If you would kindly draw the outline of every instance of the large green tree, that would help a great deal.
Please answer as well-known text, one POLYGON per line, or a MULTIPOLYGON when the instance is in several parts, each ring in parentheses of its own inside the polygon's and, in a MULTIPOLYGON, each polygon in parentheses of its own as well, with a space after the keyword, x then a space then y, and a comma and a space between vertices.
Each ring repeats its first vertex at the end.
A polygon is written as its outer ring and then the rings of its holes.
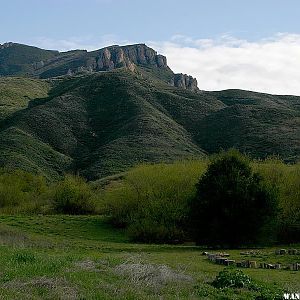
POLYGON ((248 159, 236 150, 230 150, 213 158, 206 173, 201 177, 197 185, 197 193, 191 205, 191 217, 194 236, 198 244, 226 246, 231 247, 256 243, 258 238, 262 239, 262 232, 269 235, 268 229, 273 228, 270 225, 276 216, 278 199, 277 192, 275 187, 267 186, 260 175, 253 172, 248 159))

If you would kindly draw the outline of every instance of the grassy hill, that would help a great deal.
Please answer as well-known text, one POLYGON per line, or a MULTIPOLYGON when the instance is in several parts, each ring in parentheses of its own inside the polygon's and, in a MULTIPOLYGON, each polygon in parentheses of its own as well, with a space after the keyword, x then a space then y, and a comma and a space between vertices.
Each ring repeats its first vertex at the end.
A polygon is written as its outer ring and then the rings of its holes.
POLYGON ((0 145, 1 161, 2 165, 10 165, 18 163, 18 167, 32 171, 41 170, 48 176, 54 171, 59 174, 64 171, 73 170, 80 171, 89 178, 96 178, 100 176, 119 172, 136 163, 144 161, 172 160, 178 158, 196 155, 200 156, 204 154, 198 146, 194 144, 189 133, 160 108, 149 88, 147 80, 139 78, 129 72, 121 70, 80 77, 75 77, 62 80, 50 91, 49 96, 37 102, 30 102, 29 107, 6 121, 0 134, 4 142, 0 145))
POLYGON ((133 73, 125 69, 118 69, 113 71, 53 79, 50 84, 42 80, 2 78, 0 84, 1 101, 4 105, 1 109, 3 119, 0 131, 0 162, 1 166, 18 167, 29 171, 42 173, 48 177, 56 177, 65 172, 79 172, 90 180, 121 172, 136 164, 143 162, 171 161, 183 158, 198 157, 224 149, 235 147, 256 157, 276 154, 288 161, 297 161, 300 155, 300 97, 270 95, 237 90, 214 92, 202 92, 196 93, 167 85, 156 76, 146 76, 143 72, 133 73))
POLYGON ((35 47, 25 45, 16 43, 7 43, 0 46, 0 76, 22 75, 31 74, 34 70, 34 63, 53 58, 60 53, 57 51, 45 50, 35 47))
POLYGON ((0 80, 0 122, 11 115, 19 110, 27 108, 29 102, 35 99, 47 97, 48 93, 50 89, 50 84, 45 81, 34 79, 25 78, 19 77, 2 77, 0 80))

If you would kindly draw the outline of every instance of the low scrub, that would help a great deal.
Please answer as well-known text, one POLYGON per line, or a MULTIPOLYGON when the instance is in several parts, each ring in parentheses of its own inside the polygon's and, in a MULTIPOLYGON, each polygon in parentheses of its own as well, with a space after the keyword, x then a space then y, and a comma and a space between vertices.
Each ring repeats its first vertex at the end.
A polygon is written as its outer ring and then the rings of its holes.
POLYGON ((96 213, 100 193, 83 179, 77 176, 67 175, 62 179, 56 182, 50 183, 46 181, 44 177, 35 175, 19 170, 10 171, 2 169, 0 172, 0 212, 9 214, 24 213, 35 213, 50 214, 54 213, 63 214, 92 214, 96 213))
POLYGON ((76 176, 67 175, 63 180, 59 182, 52 186, 48 195, 48 198, 52 205, 54 211, 58 213, 67 214, 77 215, 82 214, 90 214, 95 213, 96 207, 96 196, 90 185, 87 184, 83 178, 76 176))
POLYGON ((284 294, 284 290, 279 287, 275 285, 268 284, 259 282, 253 279, 241 270, 237 270, 229 268, 226 268, 220 272, 212 283, 215 288, 222 289, 242 289, 252 291, 256 294, 255 299, 258 300, 278 300, 282 299, 282 295, 284 294))
MULTIPOLYGON (((176 243, 190 238, 187 229, 189 222, 188 211, 192 200, 196 194, 196 184, 207 169, 208 161, 204 160, 195 160, 193 161, 183 161, 170 164, 140 165, 134 168, 127 173, 124 180, 108 188, 104 197, 108 213, 113 224, 118 227, 125 227, 132 240, 145 242, 176 243)), ((267 189, 275 187, 278 198, 279 213, 276 222, 270 223, 261 230, 261 240, 276 229, 279 242, 294 242, 299 241, 300 233, 300 164, 288 165, 277 159, 272 158, 262 161, 250 161, 250 167, 261 179, 260 185, 267 189)), ((275 237, 270 235, 273 241, 275 237)))
POLYGON ((284 243, 300 242, 300 163, 288 165, 277 159, 272 158, 262 161, 253 163, 253 168, 264 177, 267 183, 274 185, 278 188, 279 196, 279 207, 280 211, 278 223, 278 238, 279 242, 284 243))
POLYGON ((107 204, 107 209, 113 223, 117 226, 126 228, 132 240, 146 242, 175 243, 180 242, 186 239, 185 232, 185 228, 187 224, 188 211, 189 203, 195 194, 195 184, 206 168, 206 161, 186 161, 172 164, 142 165, 130 170, 122 184, 108 191, 105 196, 105 201, 107 204))
POLYGON ((217 288, 248 288, 251 286, 252 282, 251 278, 240 270, 226 269, 225 269, 219 273, 216 278, 213 282, 212 285, 217 288))
POLYGON ((44 194, 47 189, 46 181, 43 177, 34 175, 20 170, 11 171, 4 169, 0 169, 0 211, 9 213, 13 212, 30 211, 35 211, 40 205, 39 200, 42 194, 44 194))

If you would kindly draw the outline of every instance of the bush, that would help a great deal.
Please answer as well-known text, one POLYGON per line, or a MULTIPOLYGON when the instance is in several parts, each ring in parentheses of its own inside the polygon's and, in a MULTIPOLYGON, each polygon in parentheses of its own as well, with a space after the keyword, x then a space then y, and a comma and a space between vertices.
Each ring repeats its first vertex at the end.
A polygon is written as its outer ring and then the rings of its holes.
POLYGON ((132 240, 144 242, 173 243, 177 243, 185 239, 186 226, 189 209, 189 204, 195 193, 195 184, 200 175, 204 172, 206 165, 205 161, 188 161, 171 164, 141 165, 128 172, 123 182, 115 188, 108 190, 105 196, 105 200, 108 212, 114 225, 121 227, 125 227, 132 240))
POLYGON ((46 188, 46 182, 43 177, 31 174, 24 171, 18 170, 11 171, 3 169, 0 169, 0 209, 5 212, 16 211, 16 207, 17 208, 22 211, 30 212, 35 210, 35 207, 40 200, 41 195, 45 192, 46 188))
POLYGON ((282 243, 291 243, 300 242, 300 163, 288 165, 277 159, 271 158, 264 161, 255 162, 254 166, 255 170, 261 174, 269 184, 277 186, 279 193, 279 209, 280 209, 278 229, 278 241, 282 243))
POLYGON ((285 291, 278 286, 266 283, 262 283, 257 281, 252 280, 250 277, 240 270, 236 270, 227 268, 220 272, 212 283, 213 286, 220 289, 232 288, 233 289, 241 289, 241 288, 256 292, 255 300, 277 300, 282 299, 283 292, 285 291))
POLYGON ((12 170, 0 169, 0 212, 9 214, 20 213, 54 213, 81 214, 95 213, 97 201, 100 193, 94 189, 80 177, 68 175, 59 181, 52 183, 46 182, 45 178, 41 176, 31 174, 21 170, 12 170))
POLYGON ((251 278, 240 270, 223 269, 225 270, 221 271, 213 282, 212 285, 217 288, 249 288, 251 285, 251 278))
POLYGON ((275 226, 270 222, 274 222, 277 211, 277 191, 275 187, 264 182, 258 173, 253 173, 248 159, 235 150, 231 150, 214 157, 208 167, 207 171, 201 178, 197 185, 197 193, 191 205, 191 220, 193 228, 194 237, 198 244, 235 247, 240 245, 244 245, 257 243, 258 237, 263 238, 269 235, 270 231, 275 226), (264 230, 264 237, 260 236, 264 230))
POLYGON ((77 176, 67 175, 63 180, 53 185, 48 196, 48 197, 52 204, 54 211, 58 213, 69 214, 75 215, 76 214, 88 214, 95 213, 96 207, 96 202, 95 195, 93 191, 89 185, 85 181, 85 180, 77 176))

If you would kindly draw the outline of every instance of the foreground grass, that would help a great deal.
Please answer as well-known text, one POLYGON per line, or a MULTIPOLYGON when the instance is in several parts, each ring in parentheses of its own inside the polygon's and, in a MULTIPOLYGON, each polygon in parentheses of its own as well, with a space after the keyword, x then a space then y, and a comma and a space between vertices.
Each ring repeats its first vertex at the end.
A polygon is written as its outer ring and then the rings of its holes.
MULTIPOLYGON (((193 246, 179 246, 131 244, 122 231, 116 231, 107 224, 104 217, 54 216, 0 216, 0 299, 159 299, 255 299, 260 293, 243 289, 216 289, 210 284, 223 267, 211 263, 201 254, 203 250, 193 246)), ((299 274, 294 271, 278 270, 244 269, 245 273, 258 282, 271 288, 276 287, 294 292, 300 290, 299 274)), ((259 261, 290 263, 300 260, 300 256, 274 256, 274 249, 260 249, 261 253, 255 259, 259 261)), ((238 258, 241 250, 229 250, 231 257, 238 258)))

